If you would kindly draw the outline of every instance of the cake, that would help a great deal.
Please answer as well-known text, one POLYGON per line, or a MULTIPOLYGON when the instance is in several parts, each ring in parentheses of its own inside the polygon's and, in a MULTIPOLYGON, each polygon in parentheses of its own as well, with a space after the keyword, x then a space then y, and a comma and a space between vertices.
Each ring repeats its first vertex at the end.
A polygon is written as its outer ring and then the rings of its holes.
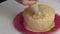
POLYGON ((55 23, 54 22, 55 14, 55 10, 49 6, 43 4, 39 4, 41 5, 38 5, 38 10, 36 14, 34 13, 33 12, 31 8, 26 8, 23 13, 24 20, 24 24, 23 22, 25 28, 29 31, 36 32, 45 32, 50 31, 53 27, 54 29, 55 23))

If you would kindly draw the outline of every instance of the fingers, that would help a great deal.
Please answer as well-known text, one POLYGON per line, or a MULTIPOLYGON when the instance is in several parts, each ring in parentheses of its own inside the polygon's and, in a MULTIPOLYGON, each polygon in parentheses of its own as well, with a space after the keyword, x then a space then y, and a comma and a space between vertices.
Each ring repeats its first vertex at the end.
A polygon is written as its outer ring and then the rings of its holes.
POLYGON ((36 4, 38 0, 15 0, 18 2, 24 5, 29 5, 36 4))
POLYGON ((23 4, 26 5, 35 4, 37 2, 35 1, 23 1, 23 4))
POLYGON ((38 3, 37 2, 37 0, 22 0, 22 3, 25 5, 30 5, 38 3))

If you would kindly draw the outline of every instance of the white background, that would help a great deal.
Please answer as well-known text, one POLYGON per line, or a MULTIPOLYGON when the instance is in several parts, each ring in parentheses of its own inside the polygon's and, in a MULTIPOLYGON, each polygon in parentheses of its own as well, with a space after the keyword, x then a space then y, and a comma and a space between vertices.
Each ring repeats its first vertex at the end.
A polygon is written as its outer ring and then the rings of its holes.
MULTIPOLYGON (((16 15, 20 12, 24 10, 26 8, 24 6, 18 3, 14 0, 9 0, 0 4, 0 34, 24 34, 22 33, 21 33, 14 28, 13 24, 13 20, 16 15)), ((56 13, 59 15, 60 15, 60 0, 40 0, 39 3, 39 4, 43 3, 41 4, 46 4, 54 8, 56 13)), ((60 29, 55 32, 52 34, 60 34, 60 29)))

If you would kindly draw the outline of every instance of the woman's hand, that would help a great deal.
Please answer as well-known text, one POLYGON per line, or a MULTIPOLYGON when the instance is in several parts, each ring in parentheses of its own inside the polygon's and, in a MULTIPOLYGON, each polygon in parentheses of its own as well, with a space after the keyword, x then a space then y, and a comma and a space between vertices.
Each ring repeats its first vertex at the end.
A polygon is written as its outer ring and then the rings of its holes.
POLYGON ((38 0, 16 0, 19 2, 23 4, 24 5, 31 5, 36 4, 38 0))

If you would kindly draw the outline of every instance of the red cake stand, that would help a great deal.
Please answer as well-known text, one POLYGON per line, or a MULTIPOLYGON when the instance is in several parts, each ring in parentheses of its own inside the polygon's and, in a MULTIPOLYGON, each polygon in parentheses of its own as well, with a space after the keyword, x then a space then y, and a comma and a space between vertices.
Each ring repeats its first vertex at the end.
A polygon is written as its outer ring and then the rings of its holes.
POLYGON ((47 32, 42 32, 36 33, 38 32, 33 32, 29 31, 26 29, 25 28, 23 24, 24 20, 23 16, 23 12, 22 12, 20 13, 19 14, 15 16, 14 21, 13 20, 14 24, 13 22, 15 28, 19 31, 24 33, 25 34, 49 34, 53 32, 54 32, 59 29, 60 25, 60 15, 59 17, 56 13, 55 17, 55 21, 54 19, 55 25, 56 26, 49 31, 47 32))

